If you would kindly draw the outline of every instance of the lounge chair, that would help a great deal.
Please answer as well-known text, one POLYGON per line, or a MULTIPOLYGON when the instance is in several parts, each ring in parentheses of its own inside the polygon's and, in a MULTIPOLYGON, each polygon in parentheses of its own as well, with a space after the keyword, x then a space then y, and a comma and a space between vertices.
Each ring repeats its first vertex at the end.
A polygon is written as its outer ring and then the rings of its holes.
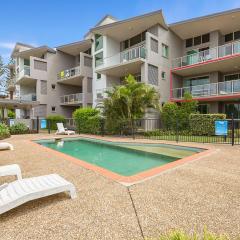
POLYGON ((17 180, 8 184, 3 184, 0 188, 0 214, 4 213, 29 201, 60 193, 63 192, 69 192, 72 199, 76 197, 76 191, 74 185, 63 178, 56 174, 50 174, 50 175, 28 178, 17 180))
POLYGON ((12 144, 5 142, 0 142, 0 150, 13 150, 14 149, 12 144))
POLYGON ((58 129, 56 133, 57 134, 70 135, 74 135, 75 133, 75 131, 68 130, 67 128, 64 128, 63 123, 57 123, 57 127, 58 129))
POLYGON ((5 176, 17 176, 18 181, 19 180, 23 178, 22 177, 20 166, 17 164, 11 164, 13 165, 8 165, 0 166, 0 177, 5 176))

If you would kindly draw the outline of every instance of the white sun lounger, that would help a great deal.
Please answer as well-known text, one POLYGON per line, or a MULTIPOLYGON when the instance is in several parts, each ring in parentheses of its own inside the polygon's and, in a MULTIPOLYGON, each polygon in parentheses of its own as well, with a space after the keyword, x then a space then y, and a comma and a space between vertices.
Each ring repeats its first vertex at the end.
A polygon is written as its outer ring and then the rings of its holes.
POLYGON ((0 177, 5 176, 17 176, 18 180, 22 179, 22 176, 20 166, 17 164, 10 164, 12 165, 8 165, 0 166, 0 177))
POLYGON ((5 142, 0 142, 0 150, 13 150, 14 149, 12 144, 5 142))
POLYGON ((72 199, 76 197, 76 191, 74 185, 63 178, 56 174, 52 174, 48 175, 42 176, 37 177, 27 178, 21 180, 17 180, 8 184, 3 184, 5 185, 0 186, 0 214, 4 213, 29 201, 60 193, 63 192, 69 192, 72 199))
POLYGON ((63 123, 57 123, 57 127, 58 129, 56 133, 57 134, 72 135, 76 134, 75 133, 75 131, 68 130, 67 128, 64 128, 63 123))

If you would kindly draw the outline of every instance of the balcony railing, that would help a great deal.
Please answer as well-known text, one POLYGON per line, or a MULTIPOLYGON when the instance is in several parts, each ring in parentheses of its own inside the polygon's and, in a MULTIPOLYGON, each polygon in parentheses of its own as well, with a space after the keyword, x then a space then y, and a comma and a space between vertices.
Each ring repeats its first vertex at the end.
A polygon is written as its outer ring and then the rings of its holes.
POLYGON ((113 87, 109 87, 105 88, 96 90, 96 92, 97 100, 100 101, 107 97, 107 93, 105 92, 113 90, 113 87))
POLYGON ((193 98, 200 98, 216 96, 232 95, 240 93, 240 80, 231 80, 233 81, 229 81, 214 83, 200 85, 189 87, 177 88, 172 90, 172 97, 175 99, 183 99, 185 93, 189 93, 191 94, 193 98))
POLYGON ((75 94, 65 95, 60 97, 60 103, 63 104, 75 104, 82 103, 83 101, 83 93, 77 93, 75 94))
POLYGON ((25 65, 22 70, 21 69, 17 75, 17 79, 19 79, 25 76, 30 76, 30 66, 27 66, 25 65))
POLYGON ((27 94, 19 96, 19 100, 24 101, 37 101, 37 99, 36 94, 32 93, 31 94, 27 94))
POLYGON ((76 67, 69 69, 63 70, 57 74, 58 81, 59 80, 61 80, 68 79, 68 78, 80 75, 80 66, 77 67, 76 67))
POLYGON ((97 69, 111 67, 119 64, 128 62, 135 59, 145 59, 146 57, 146 50, 145 43, 142 43, 141 45, 128 49, 110 57, 108 57, 98 62, 98 64, 97 69))
POLYGON ((240 54, 240 41, 236 41, 231 43, 220 46, 213 48, 208 49, 200 52, 185 56, 175 59, 172 62, 172 68, 180 68, 185 66, 189 66, 200 63, 220 58, 233 55, 236 54, 240 54))

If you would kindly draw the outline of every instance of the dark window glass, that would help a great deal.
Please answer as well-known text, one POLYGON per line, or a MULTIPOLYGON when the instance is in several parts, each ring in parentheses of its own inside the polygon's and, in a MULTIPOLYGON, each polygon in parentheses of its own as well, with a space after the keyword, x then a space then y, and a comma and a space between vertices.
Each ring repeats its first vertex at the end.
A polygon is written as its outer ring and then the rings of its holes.
POLYGON ((148 31, 144 31, 142 34, 142 41, 145 41, 146 37, 146 32, 148 31))
POLYGON ((238 32, 234 32, 234 40, 236 40, 240 39, 240 31, 236 31, 238 32))
POLYGON ((129 40, 125 40, 123 46, 124 46, 124 50, 125 49, 129 48, 129 40))
POLYGON ((227 118, 231 118, 232 116, 233 113, 233 117, 237 119, 239 119, 240 117, 240 104, 238 103, 232 103, 230 104, 225 104, 225 113, 227 117, 227 118))
POLYGON ((103 52, 101 52, 95 55, 95 67, 99 66, 103 64, 103 52))
POLYGON ((30 66, 30 60, 28 59, 24 59, 24 65, 26 66, 30 66))
POLYGON ((57 87, 55 86, 57 85, 53 84, 51 86, 53 90, 57 87))
POLYGON ((206 43, 210 41, 210 34, 209 33, 207 34, 202 35, 202 43, 206 43))
POLYGON ((233 33, 229 33, 231 34, 226 34, 225 37, 225 42, 232 41, 233 39, 233 33))
POLYGON ((201 114, 208 114, 209 112, 209 105, 207 104, 202 104, 198 105, 198 112, 201 114))
POLYGON ((232 74, 230 75, 225 75, 224 79, 225 81, 238 80, 239 78, 239 74, 232 74))
POLYGON ((135 36, 130 39, 130 46, 136 45, 137 44, 141 42, 141 34, 140 34, 136 36, 135 36))
POLYGON ((95 37, 95 51, 97 51, 103 48, 103 36, 98 34, 96 34, 95 37))
POLYGON ((101 74, 97 73, 97 79, 101 79, 101 74))
POLYGON ((194 40, 194 46, 201 44, 201 36, 197 36, 199 37, 195 37, 194 40))
POLYGON ((54 112, 56 111, 56 107, 51 107, 53 113, 54 112))
POLYGON ((189 39, 187 39, 186 42, 186 48, 189 47, 193 46, 193 39, 191 38, 189 39))

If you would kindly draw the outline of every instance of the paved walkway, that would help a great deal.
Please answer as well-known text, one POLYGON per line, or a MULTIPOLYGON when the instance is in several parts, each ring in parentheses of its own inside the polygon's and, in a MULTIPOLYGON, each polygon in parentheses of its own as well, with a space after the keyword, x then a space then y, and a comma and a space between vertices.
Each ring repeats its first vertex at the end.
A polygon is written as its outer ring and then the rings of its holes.
MULTIPOLYGON (((26 204, 0 216, 0 240, 11 239, 35 239, 109 239, 143 239, 128 190, 125 186, 110 180, 90 170, 85 169, 67 160, 63 156, 57 155, 53 152, 49 152, 37 145, 29 144, 29 139, 44 138, 49 138, 49 135, 40 134, 38 135, 24 135, 14 136, 6 140, 14 145, 15 151, 0 151, 0 165, 15 163, 19 164, 23 171, 23 177, 29 177, 52 173, 57 173, 74 183, 77 189, 78 197, 74 200, 69 199, 65 194, 49 197, 26 204)), ((218 233, 227 233, 231 237, 235 238, 240 235, 240 146, 232 146, 216 145, 215 150, 210 156, 206 156, 177 168, 163 173, 158 176, 133 186, 129 188, 138 216, 144 237, 154 237, 163 232, 175 228, 181 228, 189 231, 207 226, 209 230, 218 233)), ((12 177, 0 178, 0 184, 15 179, 12 177)), ((196 146, 207 146, 199 144, 190 144, 196 146)))

